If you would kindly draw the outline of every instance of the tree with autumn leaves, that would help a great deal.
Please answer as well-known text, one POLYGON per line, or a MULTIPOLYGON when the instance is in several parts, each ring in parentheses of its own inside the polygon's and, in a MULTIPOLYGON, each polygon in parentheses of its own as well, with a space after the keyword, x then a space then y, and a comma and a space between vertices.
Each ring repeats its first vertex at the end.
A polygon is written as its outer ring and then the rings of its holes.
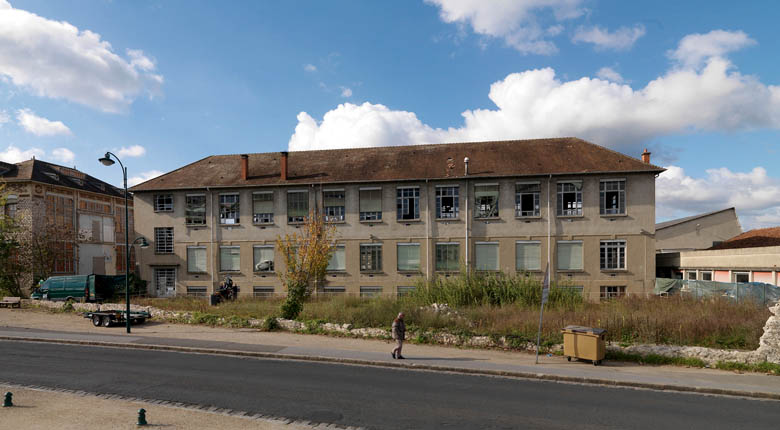
POLYGON ((324 216, 318 211, 311 210, 298 231, 277 238, 277 248, 284 259, 285 265, 284 269, 278 273, 282 282, 287 287, 287 297, 281 307, 282 318, 294 319, 301 313, 305 301, 325 280, 326 273, 333 247, 333 241, 335 234, 335 226, 326 222, 324 216))

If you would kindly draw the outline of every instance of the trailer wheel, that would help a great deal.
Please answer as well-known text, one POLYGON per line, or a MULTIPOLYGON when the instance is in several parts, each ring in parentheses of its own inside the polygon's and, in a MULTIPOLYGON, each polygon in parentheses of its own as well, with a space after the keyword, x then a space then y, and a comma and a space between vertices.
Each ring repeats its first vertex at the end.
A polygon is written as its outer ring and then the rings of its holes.
POLYGON ((98 328, 101 324, 101 317, 98 315, 93 315, 92 318, 93 325, 98 328))
POLYGON ((110 317, 106 316, 103 316, 102 321, 103 328, 104 327, 108 327, 111 325, 111 321, 110 317))

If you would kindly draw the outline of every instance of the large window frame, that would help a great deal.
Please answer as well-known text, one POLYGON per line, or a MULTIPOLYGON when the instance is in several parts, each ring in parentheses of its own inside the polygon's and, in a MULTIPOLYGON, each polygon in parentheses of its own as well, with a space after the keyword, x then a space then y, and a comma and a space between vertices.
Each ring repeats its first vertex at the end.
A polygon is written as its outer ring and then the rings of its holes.
POLYGON ((420 272, 421 264, 420 252, 421 248, 420 243, 404 242, 399 242, 397 245, 397 272, 420 272))
POLYGON ((287 220, 288 224, 299 224, 303 223, 309 212, 309 194, 308 190, 287 190, 287 220))
POLYGON ((483 242, 475 242, 475 270, 480 271, 491 271, 496 272, 500 270, 499 257, 499 242, 483 242))
POLYGON ((570 181, 563 181, 557 182, 557 216, 583 216, 582 193, 582 180, 572 180, 570 181))
POLYGON ((173 212, 174 208, 174 199, 173 194, 168 193, 166 194, 153 194, 153 202, 154 212, 173 212))
POLYGON ((605 179, 600 181, 600 215, 626 215, 626 179, 605 179))
POLYGON ((174 227, 154 227, 155 245, 155 254, 173 254, 174 250, 174 227))
POLYGON ((606 270, 610 271, 615 270, 626 270, 626 240, 602 240, 600 243, 600 266, 601 270, 606 270))
POLYGON ((185 221, 186 225, 194 226, 195 225, 206 225, 206 194, 187 194, 185 197, 185 221))
POLYGON ((439 242, 435 244, 435 270, 438 272, 455 272, 460 270, 460 243, 456 242, 439 242))
POLYGON ((382 272, 382 243, 365 243, 360 245, 360 271, 369 273, 374 272, 382 272))
POLYGON ((412 186, 410 187, 397 187, 397 220, 402 221, 414 221, 420 219, 420 207, 419 203, 420 199, 420 188, 417 186, 412 186))
POLYGON ((474 200, 475 204, 474 209, 474 218, 499 218, 499 213, 500 187, 498 183, 489 183, 485 184, 474 184, 474 200))
POLYGON ((253 271, 256 273, 274 273, 275 261, 274 245, 253 245, 253 271))
POLYGON ((609 300, 618 298, 626 296, 626 286, 600 286, 600 300, 609 300))
POLYGON ((541 186, 539 182, 519 182, 515 184, 515 216, 518 218, 540 217, 540 204, 541 186))
POLYGON ((516 271, 520 272, 529 271, 541 271, 541 241, 516 241, 515 252, 516 271))
POLYGON ((207 246, 187 246, 187 269, 188 273, 208 273, 208 267, 207 246))
POLYGON ((557 241, 556 246, 556 267, 558 271, 584 271, 584 245, 582 240, 573 240, 571 241, 557 241), (564 265, 563 263, 573 263, 564 265))
POLYGON ((176 283, 177 273, 176 267, 153 267, 153 277, 156 292, 158 296, 168 297, 176 293, 176 283))
POLYGON ((261 191, 252 193, 252 202, 253 224, 274 224, 274 191, 261 191))
POLYGON ((365 187, 359 189, 359 217, 360 221, 382 221, 382 187, 365 187))
POLYGON ((435 215, 436 219, 455 219, 459 218, 459 186, 455 185, 439 185, 435 187, 435 215))
POLYGON ((240 246, 234 245, 223 245, 219 247, 219 264, 220 272, 229 272, 233 273, 241 271, 241 251, 240 246), (238 256, 237 263, 233 258, 236 254, 238 256), (229 255, 230 258, 226 258, 226 254, 229 255))
POLYGON ((338 244, 334 245, 331 253, 326 271, 329 272, 341 273, 346 272, 346 248, 344 244, 338 244))
POLYGON ((325 222, 341 222, 345 221, 346 193, 344 189, 326 189, 322 191, 323 211, 325 222))
POLYGON ((219 195, 219 209, 220 225, 231 225, 240 224, 240 197, 239 193, 224 193, 219 195))

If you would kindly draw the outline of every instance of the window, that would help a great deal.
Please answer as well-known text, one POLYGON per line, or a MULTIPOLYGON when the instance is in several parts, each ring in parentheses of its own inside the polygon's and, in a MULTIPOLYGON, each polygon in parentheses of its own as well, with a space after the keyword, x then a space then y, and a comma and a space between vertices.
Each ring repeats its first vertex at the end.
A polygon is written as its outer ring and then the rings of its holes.
POLYGON ((346 261, 345 254, 345 245, 336 245, 330 257, 329 263, 327 267, 327 271, 338 272, 342 272, 346 270, 345 265, 346 261))
POLYGON ((600 250, 600 264, 602 270, 621 270, 626 268, 625 256, 626 254, 626 242, 623 240, 618 240, 616 241, 601 241, 600 250))
POLYGON ((233 271, 240 271, 240 246, 220 246, 220 271, 224 272, 233 271))
POLYGON ((273 223, 274 207, 273 205, 274 201, 274 192, 258 192, 253 194, 253 223, 258 224, 269 224, 273 223))
POLYGON ((273 297, 274 293, 275 292, 274 287, 262 286, 254 286, 253 289, 253 295, 254 297, 263 298, 273 297))
POLYGON ((173 254, 173 242, 174 236, 173 227, 154 227, 155 239, 155 254, 173 254))
POLYGON ((750 282, 749 277, 749 273, 747 272, 734 272, 734 282, 737 283, 746 283, 750 282))
POLYGON ((239 213, 239 194, 219 194, 220 210, 220 224, 224 224, 228 225, 233 224, 237 224, 240 222, 239 213))
POLYGON ((175 293, 176 275, 176 268, 154 268, 154 277, 156 292, 158 296, 170 296, 175 293))
POLYGON ((565 292, 572 292, 580 296, 583 296, 584 287, 582 286, 557 286, 558 289, 565 292))
POLYGON ((186 292, 187 296, 196 297, 206 297, 207 295, 207 287, 205 286, 187 286, 186 288, 186 292))
POLYGON ((704 272, 700 272, 701 274, 701 280, 706 281, 712 281, 712 273, 711 271, 708 271, 704 272))
POLYGON ((611 299, 625 296, 625 286, 600 286, 600 299, 604 300, 605 299, 611 299))
POLYGON ((169 212, 173 211, 173 194, 159 194, 153 196, 154 200, 154 212, 169 212))
POLYGON ((346 291, 345 287, 341 286, 327 286, 323 287, 323 293, 327 295, 344 295, 346 291))
POLYGON ((367 298, 380 296, 382 292, 382 287, 368 286, 361 286, 360 289, 360 297, 365 297, 367 298))
POLYGON ((541 247, 539 241, 516 241, 516 271, 537 271, 541 270, 541 247))
POLYGON ((602 180, 600 183, 600 213, 603 215, 625 214, 625 180, 602 180))
POLYGON ((415 288, 414 286, 398 286, 397 289, 397 296, 400 297, 406 296, 414 292, 415 288))
POLYGON ((399 272, 408 271, 420 271, 420 243, 397 243, 397 269, 399 272))
POLYGON ((397 188, 397 220, 415 220, 419 219, 419 187, 412 187, 410 188, 397 188))
POLYGON ((253 267, 255 272, 274 272, 274 245, 267 245, 265 246, 253 246, 253 267))
POLYGON ((487 271, 495 271, 499 270, 498 254, 499 246, 498 242, 475 242, 475 260, 476 270, 487 271))
POLYGON ((207 272, 207 256, 206 247, 196 246, 187 246, 187 265, 189 273, 203 273, 207 272))
POLYGON ((458 243, 437 243, 435 249, 435 271, 458 271, 459 269, 460 258, 459 245, 458 243))
POLYGON ((455 186, 440 186, 436 188, 436 218, 443 219, 452 219, 458 217, 459 203, 459 187, 455 186))
POLYGON ((475 195, 475 218, 491 218, 499 216, 499 184, 484 184, 482 185, 475 185, 474 193, 475 195))
POLYGON ((308 214, 308 191, 288 191, 287 198, 287 207, 288 223, 302 223, 308 214))
POLYGON ((206 225, 206 195, 186 195, 185 222, 189 225, 206 225))
POLYGON ((374 272, 382 270, 382 244, 360 244, 360 270, 366 272, 374 272))
POLYGON ((558 200, 557 209, 557 215, 562 216, 577 216, 582 215, 582 181, 572 181, 570 182, 561 182, 557 183, 557 196, 558 200))
POLYGON ((536 217, 540 216, 540 184, 538 183, 520 183, 516 184, 515 215, 517 217, 536 217))
POLYGON ((694 271, 689 271, 688 274, 688 280, 697 280, 697 273, 694 271))
POLYGON ((332 222, 345 221, 345 190, 325 190, 323 193, 323 208, 325 221, 332 222))
POLYGON ((583 270, 583 251, 582 253, 583 243, 580 241, 559 241, 557 244, 557 270, 583 270))
POLYGON ((16 195, 8 195, 6 199, 4 211, 4 215, 10 218, 14 218, 16 217, 18 198, 16 195))
POLYGON ((382 192, 381 188, 361 188, 359 191, 359 205, 360 221, 378 221, 382 219, 382 206, 381 202, 382 192))

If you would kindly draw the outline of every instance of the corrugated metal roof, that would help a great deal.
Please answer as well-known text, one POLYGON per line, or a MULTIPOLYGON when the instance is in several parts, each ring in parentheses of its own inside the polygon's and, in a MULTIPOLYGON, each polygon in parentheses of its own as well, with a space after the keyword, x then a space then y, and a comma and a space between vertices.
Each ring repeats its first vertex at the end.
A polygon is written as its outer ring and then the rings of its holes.
MULTIPOLYGON (((723 212, 730 211, 735 211, 735 207, 727 208, 711 212, 700 214, 682 218, 666 221, 661 223, 657 223, 655 227, 657 232, 657 230, 669 227, 687 222, 716 214, 723 212)), ((735 216, 736 218, 736 211, 735 216)))
POLYGON ((665 169, 577 138, 544 139, 363 148, 290 152, 288 158, 288 180, 282 181, 280 175, 280 152, 248 154, 248 180, 241 180, 241 154, 210 156, 133 187, 134 192, 142 191, 220 187, 265 186, 282 184, 347 183, 459 178, 464 178, 464 158, 469 157, 469 178, 478 178, 545 175, 550 174, 578 174, 612 172, 635 172, 660 173, 665 169), (455 165, 451 170, 447 165, 455 165))

